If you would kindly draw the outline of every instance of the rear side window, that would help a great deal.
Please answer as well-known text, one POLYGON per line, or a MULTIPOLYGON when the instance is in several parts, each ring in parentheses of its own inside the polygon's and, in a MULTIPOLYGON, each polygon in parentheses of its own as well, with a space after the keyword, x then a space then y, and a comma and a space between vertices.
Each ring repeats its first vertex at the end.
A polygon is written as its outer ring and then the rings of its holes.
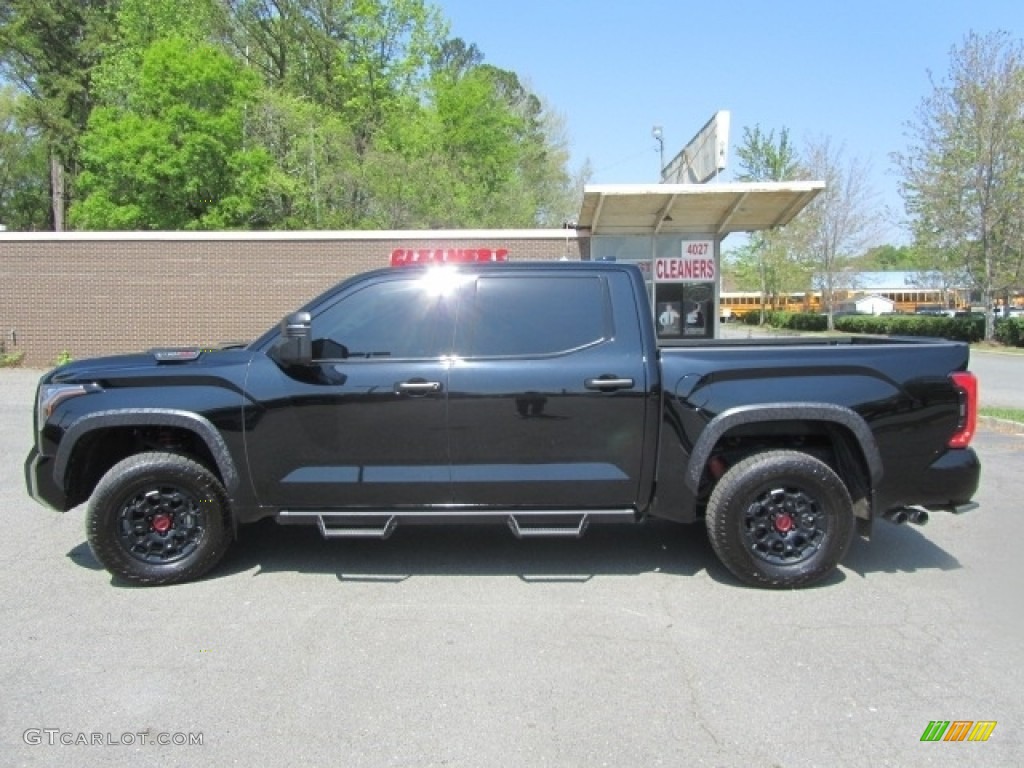
POLYGON ((475 288, 460 309, 456 342, 457 354, 466 357, 538 356, 561 354, 599 343, 611 336, 611 317, 606 282, 599 276, 482 276, 475 282, 475 288))

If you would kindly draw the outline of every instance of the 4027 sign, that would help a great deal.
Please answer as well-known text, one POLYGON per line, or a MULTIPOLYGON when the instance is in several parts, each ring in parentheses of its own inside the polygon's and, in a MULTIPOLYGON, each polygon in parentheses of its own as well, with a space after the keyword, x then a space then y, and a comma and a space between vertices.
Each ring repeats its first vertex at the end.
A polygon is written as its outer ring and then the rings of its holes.
POLYGON ((713 242, 709 240, 682 241, 680 256, 675 258, 665 257, 656 258, 654 262, 654 275, 656 282, 704 282, 717 280, 716 262, 713 242))

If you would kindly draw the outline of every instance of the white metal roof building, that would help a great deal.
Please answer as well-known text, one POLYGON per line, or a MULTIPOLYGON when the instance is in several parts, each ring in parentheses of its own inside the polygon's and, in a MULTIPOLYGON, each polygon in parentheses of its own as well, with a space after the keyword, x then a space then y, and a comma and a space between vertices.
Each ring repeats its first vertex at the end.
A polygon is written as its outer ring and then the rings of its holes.
POLYGON ((822 180, 766 183, 614 185, 586 185, 577 230, 580 237, 589 236, 590 259, 626 261, 637 264, 647 275, 659 335, 666 338, 709 338, 717 335, 721 277, 721 241, 731 233, 760 231, 786 225, 825 188, 822 180))

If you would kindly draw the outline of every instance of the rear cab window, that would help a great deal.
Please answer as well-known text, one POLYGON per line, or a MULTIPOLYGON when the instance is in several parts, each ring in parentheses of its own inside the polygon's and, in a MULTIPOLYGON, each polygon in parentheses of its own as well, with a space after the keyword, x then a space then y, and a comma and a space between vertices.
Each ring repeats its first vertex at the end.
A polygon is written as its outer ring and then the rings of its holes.
POLYGON ((457 356, 470 358, 497 357, 548 356, 568 353, 596 345, 612 337, 612 318, 608 287, 605 279, 598 275, 480 275, 464 297, 460 310, 455 344, 457 356))

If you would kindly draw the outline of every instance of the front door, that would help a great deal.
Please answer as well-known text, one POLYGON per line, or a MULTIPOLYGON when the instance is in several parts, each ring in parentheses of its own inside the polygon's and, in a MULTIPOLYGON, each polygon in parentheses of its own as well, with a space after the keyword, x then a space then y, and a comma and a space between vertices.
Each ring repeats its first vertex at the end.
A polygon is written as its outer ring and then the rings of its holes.
POLYGON ((449 361, 454 321, 447 296, 412 275, 398 274, 394 277, 357 286, 312 312, 313 364, 302 366, 280 366, 269 357, 256 358, 246 388, 254 403, 246 420, 249 469, 261 504, 293 509, 379 508, 439 505, 451 502, 446 416, 449 361))

